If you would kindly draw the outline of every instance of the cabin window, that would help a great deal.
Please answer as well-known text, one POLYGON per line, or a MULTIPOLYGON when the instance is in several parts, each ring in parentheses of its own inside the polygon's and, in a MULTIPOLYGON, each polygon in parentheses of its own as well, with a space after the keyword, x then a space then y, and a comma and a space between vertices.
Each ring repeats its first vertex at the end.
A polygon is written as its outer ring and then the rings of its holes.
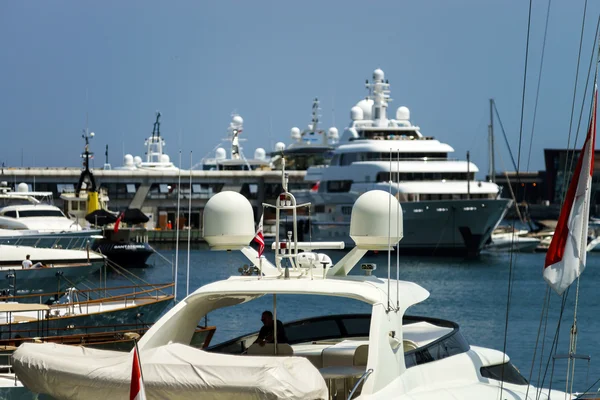
POLYGON ((135 194, 137 190, 135 184, 126 184, 126 190, 128 194, 135 194))
POLYGON ((482 377, 510 383, 518 385, 527 385, 528 381, 524 378, 516 367, 512 363, 508 362, 507 363, 496 365, 484 367, 480 367, 480 372, 482 377))
POLYGON ((59 194, 65 192, 74 192, 75 190, 74 185, 72 184, 57 184, 57 191, 59 194))
POLYGON ((78 211, 79 209, 79 201, 72 201, 71 204, 71 210, 74 211, 78 211))
POLYGON ((167 194, 169 193, 169 189, 167 184, 159 184, 159 192, 163 194, 167 194))
POLYGON ((352 180, 338 180, 334 181, 327 181, 327 191, 336 193, 339 192, 349 192, 352 185, 352 180))
POLYGON ((324 213, 325 211, 325 206, 321 204, 322 205, 315 205, 314 212, 317 213, 324 213))
POLYGON ((17 215, 16 211, 8 211, 3 214, 3 215, 7 217, 17 218, 17 215))
POLYGON ((332 159, 331 161, 331 165, 334 166, 335 166, 339 165, 340 161, 340 156, 339 154, 335 154, 332 159))

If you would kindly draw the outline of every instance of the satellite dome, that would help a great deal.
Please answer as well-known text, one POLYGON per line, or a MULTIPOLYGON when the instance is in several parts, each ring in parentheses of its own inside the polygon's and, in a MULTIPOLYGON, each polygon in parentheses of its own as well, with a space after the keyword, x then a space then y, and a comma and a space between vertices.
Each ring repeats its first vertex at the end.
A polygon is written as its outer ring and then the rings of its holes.
POLYGON ((234 115, 232 119, 232 123, 235 125, 242 125, 243 123, 243 118, 239 115, 234 115))
POLYGON ((254 153, 254 158, 257 160, 264 160, 266 156, 266 151, 262 148, 257 148, 254 153))
POLYGON ((307 130, 309 131, 313 131, 313 124, 308 124, 307 126, 307 130))
POLYGON ((373 80, 376 81, 383 81, 385 76, 383 70, 382 70, 379 68, 377 68, 373 73, 373 80))
POLYGON ((364 115, 363 110, 362 108, 358 106, 355 106, 351 108, 351 119, 354 121, 358 120, 362 120, 364 115))
POLYGON ((284 143, 282 142, 277 142, 275 146, 275 151, 279 152, 285 150, 286 147, 284 143))
POLYGON ((402 106, 398 108, 396 112, 396 119, 399 120, 403 120, 407 121, 410 120, 410 112, 408 108, 404 106, 402 106))
POLYGON ((160 162, 163 163, 170 163, 170 157, 166 154, 162 154, 160 158, 160 162))
POLYGON ((220 147, 216 149, 215 155, 215 159, 219 160, 223 160, 226 159, 226 151, 224 148, 220 147))
POLYGON ((209 199, 205 206, 203 216, 204 238, 213 250, 233 250, 240 249, 248 245, 255 235, 254 216, 253 210, 251 204, 244 196, 239 193, 231 191, 224 191, 216 194, 209 199))
POLYGON ((403 236, 403 222, 402 209, 397 199, 388 192, 380 190, 371 190, 361 195, 354 204, 352 209, 350 227, 350 235, 357 247, 371 250, 382 249, 387 249, 389 243, 395 245, 403 236), (390 211, 390 201, 391 203, 391 214, 390 211))
POLYGON ((21 193, 28 192, 29 192, 29 187, 27 183, 22 182, 18 184, 17 189, 16 191, 21 193))
POLYGON ((301 138, 301 133, 299 128, 297 127, 293 127, 291 130, 291 137, 293 140, 297 140, 301 138))
POLYGON ((335 127, 330 127, 328 130, 328 131, 327 135, 329 139, 333 139, 337 140, 339 137, 339 133, 337 128, 335 127))
POLYGON ((135 156, 133 159, 133 163, 136 165, 138 165, 142 163, 142 158, 139 156, 135 156))
POLYGON ((124 157, 124 162, 123 162, 125 166, 133 166, 134 160, 133 156, 130 154, 126 154, 124 157))
POLYGON ((363 119, 367 120, 371 120, 372 118, 372 110, 374 102, 372 99, 363 99, 356 104, 356 106, 362 109, 363 113, 363 119))

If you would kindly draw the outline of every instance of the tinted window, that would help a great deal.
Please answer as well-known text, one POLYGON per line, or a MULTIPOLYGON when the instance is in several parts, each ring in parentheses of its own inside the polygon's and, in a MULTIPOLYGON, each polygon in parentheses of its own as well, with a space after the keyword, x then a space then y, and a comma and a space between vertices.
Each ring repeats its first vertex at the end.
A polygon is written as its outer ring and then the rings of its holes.
POLYGON ((365 317, 357 318, 347 318, 341 320, 348 336, 369 336, 370 326, 370 316, 365 317))
POLYGON ((16 218, 16 211, 8 211, 3 214, 3 215, 9 217, 16 218))
POLYGON ((340 181, 327 181, 327 191, 330 192, 349 192, 352 184, 352 180, 342 180, 340 181))
POLYGON ((521 375, 519 371, 512 363, 508 362, 508 363, 497 365, 485 367, 481 367, 480 372, 483 377, 496 380, 519 385, 527 385, 528 383, 526 379, 521 375))
POLYGON ((19 218, 32 217, 64 217, 63 213, 59 210, 23 210, 19 211, 19 218))
POLYGON ((341 333, 338 325, 334 319, 328 319, 330 320, 314 321, 306 321, 305 323, 295 324, 290 326, 286 326, 285 328, 289 343, 297 343, 305 341, 312 341, 322 339, 341 337, 341 333))

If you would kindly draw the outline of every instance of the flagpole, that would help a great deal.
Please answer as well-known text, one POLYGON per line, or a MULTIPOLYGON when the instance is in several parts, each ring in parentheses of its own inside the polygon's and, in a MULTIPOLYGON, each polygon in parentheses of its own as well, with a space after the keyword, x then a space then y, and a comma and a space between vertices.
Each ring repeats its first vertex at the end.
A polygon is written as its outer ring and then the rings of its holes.
POLYGON ((190 161, 189 184, 189 191, 188 214, 188 227, 187 250, 187 271, 186 276, 187 274, 186 281, 186 296, 189 295, 190 273, 190 251, 191 229, 191 218, 192 184, 192 151, 190 151, 190 161))
POLYGON ((181 149, 179 152, 179 166, 178 175, 177 198, 177 208, 175 225, 176 229, 176 238, 175 261, 175 265, 174 288, 174 302, 177 302, 177 291, 178 273, 179 239, 179 224, 180 204, 181 182, 181 158, 182 160, 181 149))

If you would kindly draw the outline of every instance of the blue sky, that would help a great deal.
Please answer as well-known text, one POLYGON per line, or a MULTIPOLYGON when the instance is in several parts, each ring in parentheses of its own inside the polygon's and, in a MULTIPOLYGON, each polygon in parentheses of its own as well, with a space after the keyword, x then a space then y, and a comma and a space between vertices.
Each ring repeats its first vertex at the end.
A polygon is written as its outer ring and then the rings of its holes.
MULTIPOLYGON (((78 166, 87 112, 90 130, 94 131, 95 166, 102 166, 104 147, 108 143, 111 164, 121 165, 123 152, 143 156, 143 141, 151 132, 156 109, 163 114, 161 130, 167 141, 167 151, 175 162, 180 148, 184 154, 184 168, 188 167, 190 149, 197 162, 224 138, 233 110, 244 117, 244 152, 251 157, 256 147, 271 149, 276 141, 289 142, 290 127, 309 124, 312 98, 321 99, 323 126, 335 124, 341 132, 348 123, 350 108, 365 95, 364 82, 375 68, 382 67, 392 86, 392 111, 402 104, 410 108, 413 122, 424 132, 454 146, 456 158, 464 158, 468 149, 483 174, 488 171, 487 130, 490 97, 494 97, 515 152, 518 140, 525 53, 528 1, 496 1, 300 1, 186 1, 163 2, 145 1, 0 1, 0 99, 2 142, 0 161, 12 166, 21 166, 21 151, 24 166, 78 166)), ((566 148, 584 0, 553 0, 530 170, 543 169, 543 148, 566 148)), ((525 170, 547 2, 534 0, 522 163, 525 170)), ((600 3, 588 2, 581 71, 586 75, 600 3)), ((497 170, 512 169, 504 144, 498 151, 497 170)), ((497 143, 504 143, 497 128, 497 143)), ((580 94, 585 82, 580 78, 580 94)))

